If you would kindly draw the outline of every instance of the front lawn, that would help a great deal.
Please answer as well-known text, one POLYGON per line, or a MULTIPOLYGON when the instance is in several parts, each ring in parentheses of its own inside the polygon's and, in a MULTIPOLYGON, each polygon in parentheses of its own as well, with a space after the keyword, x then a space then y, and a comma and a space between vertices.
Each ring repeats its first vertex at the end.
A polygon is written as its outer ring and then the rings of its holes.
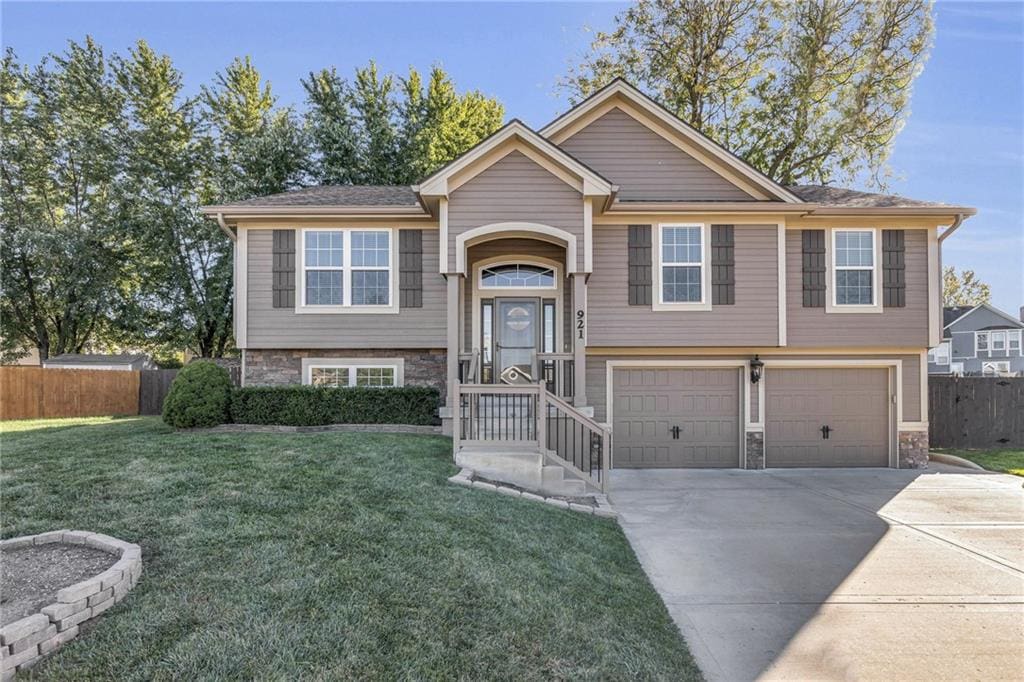
POLYGON ((971 461, 988 470, 1020 476, 1024 477, 1024 449, 1016 448, 978 449, 932 449, 936 452, 953 455, 971 461))
POLYGON ((698 679, 700 675, 677 630, 615 522, 445 483, 453 472, 449 439, 433 436, 370 434, 242 434, 176 433, 154 418, 3 423, 1 485, 4 538, 64 527, 100 531, 143 546, 144 572, 138 587, 91 628, 33 673, 45 679, 484 679, 698 679))

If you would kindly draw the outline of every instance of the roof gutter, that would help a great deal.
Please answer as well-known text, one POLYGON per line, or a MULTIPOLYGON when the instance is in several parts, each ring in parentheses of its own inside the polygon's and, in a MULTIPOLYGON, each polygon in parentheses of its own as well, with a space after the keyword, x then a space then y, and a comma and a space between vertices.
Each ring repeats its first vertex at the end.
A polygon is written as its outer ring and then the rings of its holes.
POLYGON ((219 212, 216 215, 216 219, 221 229, 232 241, 236 241, 236 234, 231 231, 224 218, 223 213, 219 212))
POLYGON ((953 222, 953 223, 940 234, 938 236, 938 241, 940 244, 961 226, 966 216, 964 213, 957 213, 953 222))

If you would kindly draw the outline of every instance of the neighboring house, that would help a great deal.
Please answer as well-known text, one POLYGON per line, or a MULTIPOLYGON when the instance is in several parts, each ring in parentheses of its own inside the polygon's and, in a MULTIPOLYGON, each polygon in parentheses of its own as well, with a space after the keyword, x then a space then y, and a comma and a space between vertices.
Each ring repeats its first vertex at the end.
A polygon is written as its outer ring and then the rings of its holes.
POLYGON ((27 350, 25 355, 13 361, 5 363, 12 366, 31 366, 40 367, 40 359, 38 349, 34 347, 27 349, 27 350))
POLYGON ((517 119, 415 186, 320 186, 202 209, 235 241, 235 340, 242 350, 244 383, 355 386, 431 385, 444 395, 443 424, 453 435, 457 458, 498 445, 503 453, 540 453, 578 474, 602 473, 611 431, 614 467, 923 466, 927 459, 927 351, 942 339, 940 244, 974 209, 828 187, 779 185, 689 126, 619 79, 536 132, 517 119))
POLYGON ((928 352, 928 370, 930 374, 949 374, 967 376, 1024 376, 1024 306, 1020 311, 1021 319, 1017 319, 987 303, 975 306, 944 308, 943 342, 928 352))
POLYGON ((132 370, 141 370, 158 369, 156 364, 147 354, 62 354, 47 359, 42 362, 43 368, 66 369, 132 370))

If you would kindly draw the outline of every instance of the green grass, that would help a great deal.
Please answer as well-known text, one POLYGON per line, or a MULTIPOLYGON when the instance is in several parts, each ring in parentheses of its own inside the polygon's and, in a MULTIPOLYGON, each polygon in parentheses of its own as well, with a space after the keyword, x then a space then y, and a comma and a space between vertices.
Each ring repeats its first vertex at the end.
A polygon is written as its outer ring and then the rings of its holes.
POLYGON ((219 434, 174 432, 152 417, 11 423, 2 425, 3 537, 67 528, 101 531, 143 546, 144 574, 135 590, 82 635, 32 672, 41 679, 619 679, 698 679, 700 675, 672 620, 642 571, 617 523, 453 485, 449 440, 443 437, 376 434, 219 434))
POLYGON ((1024 449, 1016 448, 976 449, 932 449, 936 452, 953 455, 971 461, 988 470, 1020 476, 1024 477, 1024 449))

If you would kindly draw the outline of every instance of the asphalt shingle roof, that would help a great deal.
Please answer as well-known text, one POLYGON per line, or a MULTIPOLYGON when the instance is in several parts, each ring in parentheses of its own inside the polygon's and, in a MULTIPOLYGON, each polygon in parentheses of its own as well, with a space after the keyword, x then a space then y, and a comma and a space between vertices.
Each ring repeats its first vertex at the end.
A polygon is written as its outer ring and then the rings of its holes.
POLYGON ((147 360, 150 357, 145 354, 61 354, 47 359, 46 363, 63 363, 86 364, 92 363, 99 364, 126 364, 143 360, 147 360))
POLYGON ((951 307, 943 307, 943 327, 947 326, 974 308, 976 306, 955 306, 951 307))
POLYGON ((381 206, 410 207, 419 205, 414 191, 410 185, 324 185, 305 188, 223 204, 230 207, 306 207, 329 206, 381 206))
POLYGON ((939 207, 949 206, 949 204, 912 199, 897 195, 866 192, 836 187, 817 185, 792 185, 787 188, 801 199, 807 202, 839 207, 858 208, 906 208, 939 207))

